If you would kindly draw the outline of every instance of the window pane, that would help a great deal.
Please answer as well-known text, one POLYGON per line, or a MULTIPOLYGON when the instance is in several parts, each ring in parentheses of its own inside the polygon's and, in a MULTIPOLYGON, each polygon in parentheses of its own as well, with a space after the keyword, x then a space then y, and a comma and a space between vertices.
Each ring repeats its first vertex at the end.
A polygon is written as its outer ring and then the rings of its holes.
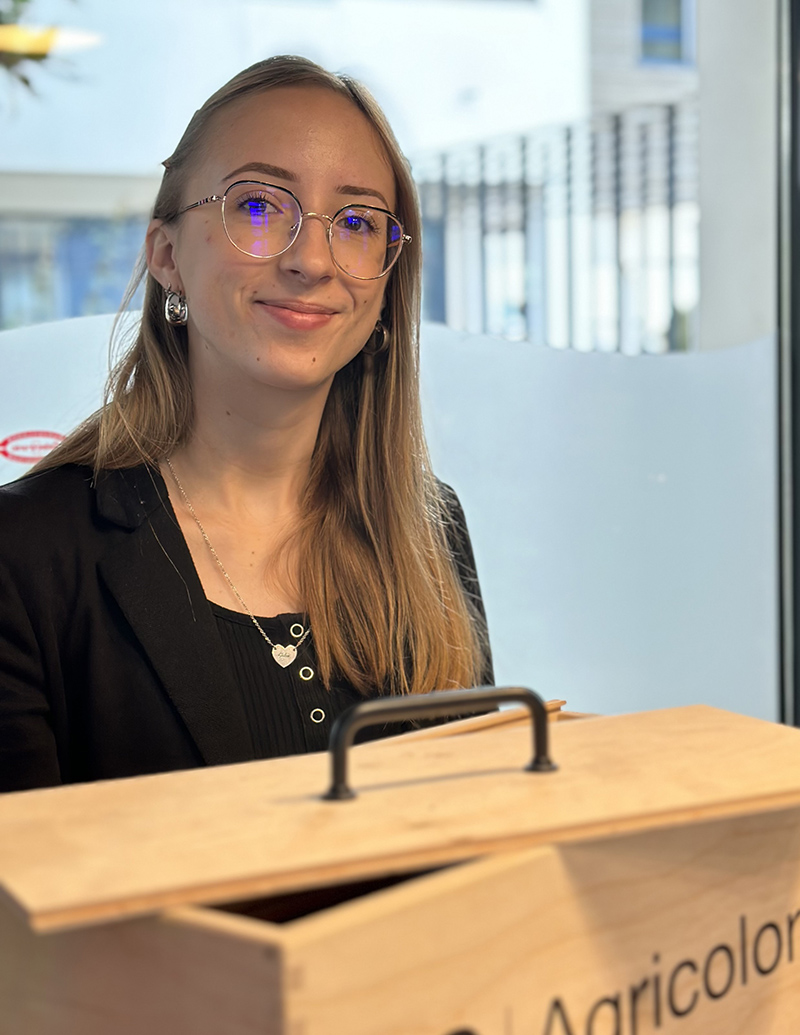
POLYGON ((679 62, 683 57, 682 0, 642 0, 642 57, 647 60, 670 61, 679 62))

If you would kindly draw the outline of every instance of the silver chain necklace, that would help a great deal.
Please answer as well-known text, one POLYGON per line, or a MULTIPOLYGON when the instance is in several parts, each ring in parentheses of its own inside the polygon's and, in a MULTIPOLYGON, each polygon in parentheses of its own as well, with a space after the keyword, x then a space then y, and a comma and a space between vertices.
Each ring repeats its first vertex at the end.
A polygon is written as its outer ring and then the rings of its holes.
POLYGON ((253 624, 266 642, 270 645, 273 658, 278 665, 284 668, 292 664, 296 659, 298 650, 310 633, 310 627, 306 627, 296 644, 283 645, 274 643, 268 636, 242 597, 222 563, 194 509, 190 500, 171 463, 170 459, 166 458, 166 463, 173 479, 189 511, 197 526, 208 549, 222 574, 238 601, 250 618, 253 624))

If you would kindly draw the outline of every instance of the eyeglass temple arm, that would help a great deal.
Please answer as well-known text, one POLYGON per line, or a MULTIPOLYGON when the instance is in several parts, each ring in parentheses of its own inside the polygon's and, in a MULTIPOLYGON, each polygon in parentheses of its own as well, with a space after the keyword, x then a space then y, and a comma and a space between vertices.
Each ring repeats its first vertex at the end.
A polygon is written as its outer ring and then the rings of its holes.
POLYGON ((216 202, 224 200, 222 196, 212 195, 189 205, 179 211, 176 215, 180 215, 190 210, 212 202, 216 202))

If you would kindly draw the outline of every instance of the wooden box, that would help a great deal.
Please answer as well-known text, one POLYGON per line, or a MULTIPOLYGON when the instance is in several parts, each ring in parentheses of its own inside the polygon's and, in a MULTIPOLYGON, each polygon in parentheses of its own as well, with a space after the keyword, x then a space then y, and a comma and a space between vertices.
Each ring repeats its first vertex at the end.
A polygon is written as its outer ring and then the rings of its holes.
POLYGON ((364 745, 353 750, 354 801, 324 802, 329 762, 319 755, 17 794, 0 797, 0 1027, 1 1035, 624 1035, 709 1033, 773 1035, 800 1031, 800 732, 700 706, 551 725, 555 773, 525 773, 530 734, 523 722, 467 720, 457 736, 418 734, 364 745))

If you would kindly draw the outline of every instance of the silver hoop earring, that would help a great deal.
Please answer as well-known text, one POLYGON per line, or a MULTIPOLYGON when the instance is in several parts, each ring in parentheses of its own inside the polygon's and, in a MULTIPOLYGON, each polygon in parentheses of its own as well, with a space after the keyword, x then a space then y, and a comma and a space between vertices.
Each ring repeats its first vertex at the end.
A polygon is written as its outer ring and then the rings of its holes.
POLYGON ((180 326, 186 325, 188 321, 188 307, 186 299, 180 292, 173 291, 169 284, 166 290, 166 296, 164 308, 164 313, 166 321, 171 325, 180 326))
POLYGON ((366 355, 374 356, 388 351, 389 345, 389 335, 385 327, 380 320, 378 321, 370 337, 361 351, 366 355))

